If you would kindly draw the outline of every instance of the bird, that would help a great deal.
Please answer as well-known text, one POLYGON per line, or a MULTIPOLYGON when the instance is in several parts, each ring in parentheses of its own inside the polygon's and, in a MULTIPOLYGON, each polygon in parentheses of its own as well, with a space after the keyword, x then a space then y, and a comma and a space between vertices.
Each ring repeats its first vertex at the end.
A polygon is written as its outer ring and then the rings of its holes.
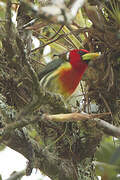
POLYGON ((66 99, 71 96, 79 84, 79 83, 81 80, 84 73, 88 67, 89 61, 93 59, 96 59, 99 55, 99 53, 90 53, 88 50, 84 49, 74 49, 69 51, 69 58, 65 60, 66 59, 56 59, 47 64, 41 71, 38 75, 39 81, 40 81, 40 85, 46 90, 50 92, 55 93, 62 95, 63 98, 66 99))

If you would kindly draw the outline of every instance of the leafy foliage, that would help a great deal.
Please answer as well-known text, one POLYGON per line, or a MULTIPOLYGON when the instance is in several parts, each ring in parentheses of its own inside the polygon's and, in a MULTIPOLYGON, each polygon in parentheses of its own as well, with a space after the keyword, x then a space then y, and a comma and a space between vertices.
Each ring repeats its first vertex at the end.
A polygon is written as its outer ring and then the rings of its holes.
POLYGON ((120 177, 118 175, 120 172, 119 168, 120 162, 120 157, 119 153, 120 151, 119 140, 113 140, 113 138, 111 137, 104 137, 104 138, 99 149, 96 153, 97 162, 96 163, 96 171, 98 175, 102 177, 103 180, 106 178, 107 179, 112 180, 116 180, 120 179, 120 177))
MULTIPOLYGON (((84 48, 92 52, 97 52, 101 53, 101 57, 91 64, 83 79, 86 82, 78 90, 78 95, 74 96, 75 104, 71 103, 73 107, 76 111, 80 111, 81 107, 80 104, 82 99, 82 110, 85 112, 91 112, 91 108, 90 104, 97 104, 98 108, 96 113, 109 112, 112 116, 105 116, 104 120, 115 125, 119 125, 120 113, 120 65, 119 61, 120 55, 120 1, 109 0, 97 1, 93 0, 85 1, 73 0, 49 1, 9 1, 1 0, 0 3, 0 86, 0 92, 5 98, 5 104, 7 104, 7 110, 5 106, 1 109, 3 120, 0 120, 0 129, 8 127, 8 134, 3 137, 3 142, 18 151, 24 154, 29 160, 27 171, 28 176, 34 166, 40 169, 54 179, 59 179, 70 180, 84 178, 85 180, 96 179, 92 165, 91 160, 101 140, 102 135, 101 131, 92 124, 84 124, 82 129, 80 123, 57 123, 49 121, 40 121, 35 124, 32 120, 41 117, 41 112, 47 114, 69 112, 64 102, 52 95, 52 93, 46 92, 40 89, 37 75, 46 63, 46 58, 53 59, 57 57, 66 59, 66 55, 71 49, 84 48), (26 117, 34 124, 26 124, 27 133, 20 129, 22 125, 18 128, 14 128, 26 117), (50 51, 46 56, 45 49, 48 44, 50 48, 50 51), (34 44, 31 38, 36 40, 34 44), (14 117, 17 113, 16 122, 14 117), (16 16, 16 21, 10 21, 14 19, 16 16), (39 42, 37 48, 35 43, 39 42), (37 103, 33 102, 38 98, 37 103), (60 170, 58 164, 61 164, 60 170), (41 163, 42 158, 45 160, 41 163), (43 162, 45 164, 41 166, 43 162)), ((120 159, 119 158, 119 147, 115 147, 111 138, 105 138, 102 142, 98 152, 96 154, 97 159, 96 166, 96 173, 102 177, 102 180, 112 179, 118 179, 120 159)))

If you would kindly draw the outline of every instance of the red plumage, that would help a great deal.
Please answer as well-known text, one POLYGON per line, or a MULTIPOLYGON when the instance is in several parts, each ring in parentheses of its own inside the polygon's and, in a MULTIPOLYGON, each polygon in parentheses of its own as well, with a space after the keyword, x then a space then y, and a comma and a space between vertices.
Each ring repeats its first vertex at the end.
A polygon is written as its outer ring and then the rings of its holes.
MULTIPOLYGON (((63 88, 64 92, 67 92, 69 96, 70 95, 74 92, 78 85, 85 71, 88 66, 88 64, 82 60, 82 58, 80 52, 79 54, 80 50, 77 49, 70 51, 70 56, 69 54, 70 61, 69 61, 71 65, 71 69, 63 68, 65 69, 61 70, 60 74, 59 79, 63 88)), ((81 52, 88 53, 88 51, 83 49, 82 50, 81 48, 81 52)))

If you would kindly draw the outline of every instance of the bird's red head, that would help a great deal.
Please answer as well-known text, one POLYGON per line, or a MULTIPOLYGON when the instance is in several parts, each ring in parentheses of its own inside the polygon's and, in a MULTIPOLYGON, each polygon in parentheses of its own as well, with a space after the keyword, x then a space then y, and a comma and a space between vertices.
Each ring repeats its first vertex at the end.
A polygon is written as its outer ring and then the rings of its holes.
POLYGON ((79 69, 84 68, 82 69, 87 68, 88 64, 86 63, 89 61, 83 61, 82 59, 82 55, 89 53, 90 52, 84 49, 73 49, 75 50, 71 50, 69 55, 69 59, 72 66, 74 68, 77 70, 81 70, 79 69))

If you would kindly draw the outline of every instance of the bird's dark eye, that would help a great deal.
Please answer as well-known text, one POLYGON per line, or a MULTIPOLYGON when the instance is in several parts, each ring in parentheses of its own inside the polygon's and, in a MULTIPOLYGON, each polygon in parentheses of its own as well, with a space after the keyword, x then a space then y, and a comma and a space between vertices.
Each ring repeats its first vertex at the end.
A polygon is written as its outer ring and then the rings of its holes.
MULTIPOLYGON (((80 50, 79 52, 78 50, 78 54, 80 54, 80 56, 84 55, 84 54, 88 53, 88 52, 80 50)), ((84 62, 87 64, 89 64, 90 60, 85 60, 84 62)))
POLYGON ((79 53, 78 54, 82 55, 81 56, 87 53, 88 52, 85 52, 81 50, 77 52, 79 53))

